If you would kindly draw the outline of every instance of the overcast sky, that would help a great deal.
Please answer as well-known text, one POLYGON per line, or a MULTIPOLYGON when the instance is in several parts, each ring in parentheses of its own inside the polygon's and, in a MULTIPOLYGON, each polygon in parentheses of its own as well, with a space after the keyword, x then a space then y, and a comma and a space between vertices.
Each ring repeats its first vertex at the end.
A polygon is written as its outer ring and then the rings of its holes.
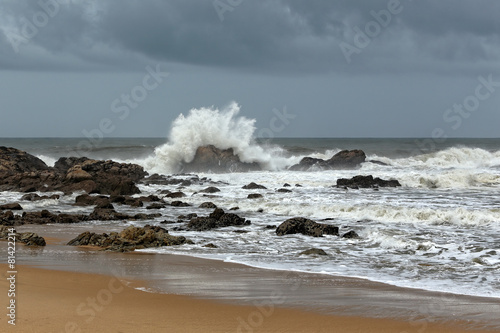
POLYGON ((78 137, 97 129, 108 137, 163 137, 168 134, 172 120, 193 108, 214 106, 222 109, 233 101, 241 105, 240 115, 257 120, 258 129, 272 129, 277 137, 428 137, 432 136, 467 137, 500 137, 500 0, 400 0, 214 0, 0 0, 0 137, 78 137))

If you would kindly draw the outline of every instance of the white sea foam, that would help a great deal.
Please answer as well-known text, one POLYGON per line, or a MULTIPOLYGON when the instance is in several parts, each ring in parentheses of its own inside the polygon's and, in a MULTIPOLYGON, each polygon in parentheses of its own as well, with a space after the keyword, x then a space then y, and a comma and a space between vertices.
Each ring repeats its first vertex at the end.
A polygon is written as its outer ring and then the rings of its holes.
POLYGON ((155 155, 147 159, 144 163, 147 169, 153 172, 166 173, 176 172, 180 170, 182 163, 188 163, 192 161, 199 146, 213 145, 220 149, 233 148, 235 154, 244 162, 258 162, 264 168, 270 170, 282 169, 291 164, 294 159, 282 157, 283 150, 278 147, 271 147, 263 148, 254 142, 255 120, 238 115, 240 107, 234 102, 221 111, 215 108, 192 109, 186 117, 182 114, 175 119, 172 125, 168 140, 166 144, 155 149, 155 155))

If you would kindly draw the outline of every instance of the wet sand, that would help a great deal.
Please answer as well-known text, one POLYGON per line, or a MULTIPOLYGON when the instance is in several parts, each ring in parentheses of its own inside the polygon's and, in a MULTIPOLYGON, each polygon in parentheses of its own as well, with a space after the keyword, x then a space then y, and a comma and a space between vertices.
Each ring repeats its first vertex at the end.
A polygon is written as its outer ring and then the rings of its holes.
MULTIPOLYGON (((65 227, 64 233, 56 226, 24 226, 17 229, 31 230, 47 237, 49 244, 44 248, 31 248, 17 245, 17 261, 18 265, 17 284, 17 327, 4 327, 6 320, 0 321, 1 331, 25 332, 289 332, 461 332, 469 330, 500 331, 500 305, 497 299, 461 296, 401 288, 365 280, 316 274, 285 272, 259 269, 237 264, 182 256, 139 253, 109 253, 86 248, 64 246, 65 242, 85 226, 65 227)), ((0 295, 7 295, 7 280, 2 277, 0 295)), ((2 263, 0 269, 4 278, 8 267, 2 263)), ((6 242, 0 242, 0 250, 6 254, 6 242)), ((7 296, 2 296, 2 304, 6 304, 7 296)))
MULTIPOLYGON (((50 270, 18 266, 16 326, 10 326, 3 319, 0 323, 1 332, 246 332, 417 332, 421 329, 426 332, 464 332, 463 323, 416 323, 396 320, 319 314, 314 312, 263 305, 261 307, 224 304, 214 301, 196 299, 191 297, 143 292, 132 288, 141 281, 127 281, 111 276, 50 270)), ((8 286, 4 274, 0 283, 1 293, 5 296, 8 286)), ((0 268, 3 273, 7 271, 7 265, 1 264, 0 268)))

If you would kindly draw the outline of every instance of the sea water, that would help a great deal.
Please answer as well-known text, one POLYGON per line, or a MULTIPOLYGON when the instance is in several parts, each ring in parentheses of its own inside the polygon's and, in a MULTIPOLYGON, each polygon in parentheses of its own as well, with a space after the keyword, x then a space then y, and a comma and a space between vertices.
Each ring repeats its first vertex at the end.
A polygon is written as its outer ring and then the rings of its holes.
MULTIPOLYGON (((222 149, 233 148, 243 162, 259 162, 264 170, 258 172, 213 174, 208 170, 198 176, 210 178, 213 182, 198 183, 179 189, 187 195, 183 200, 193 206, 184 208, 168 207, 160 210, 161 218, 145 221, 128 221, 129 225, 159 224, 167 219, 175 223, 165 225, 171 234, 184 236, 193 240, 195 244, 144 250, 148 252, 178 254, 235 262, 262 268, 310 272, 363 278, 397 286, 478 296, 500 297, 500 139, 450 139, 432 144, 433 149, 422 150, 422 139, 310 138, 255 139, 255 120, 240 116, 238 106, 232 105, 227 110, 199 109, 178 117, 173 124, 168 138, 106 138, 94 143, 84 152, 87 157, 140 164, 150 173, 170 175, 182 172, 182 164, 193 159, 197 147, 211 143, 222 149), (194 212, 201 216, 210 214, 210 210, 196 208, 207 200, 226 210, 239 206, 235 213, 252 221, 251 225, 244 227, 229 227, 203 232, 170 230, 184 225, 176 222, 177 216, 194 212), (334 236, 316 238, 299 235, 277 236, 272 228, 289 218, 298 216, 306 217, 315 221, 339 226, 341 235, 353 229, 361 238, 350 239, 334 236), (322 170, 315 168, 305 171, 290 171, 286 169, 306 156, 328 159, 342 149, 363 149, 367 155, 367 161, 357 170, 322 170), (337 178, 349 178, 357 175, 371 175, 385 179, 398 179, 402 186, 397 188, 363 189, 345 189, 335 187, 337 178), (308 248, 322 248, 329 255, 314 257, 299 254, 308 248), (207 197, 198 191, 215 184, 222 191, 207 197), (249 191, 241 188, 252 181, 264 185, 267 189, 249 191), (248 193, 261 193, 263 198, 247 199, 248 193), (289 194, 276 192, 288 183, 289 194), (215 243, 216 249, 203 247, 206 243, 215 243)), ((83 138, 38 139, 0 139, 0 144, 28 151, 51 165, 59 158, 79 151, 83 138)), ((72 213, 86 213, 85 208, 73 207, 74 195, 55 200, 22 203, 26 211, 46 209, 72 213)), ((141 195, 158 194, 164 189, 177 190, 176 186, 140 185, 141 195)), ((23 194, 10 192, 0 193, 0 203, 18 201, 23 194)), ((147 209, 116 206, 117 210, 131 213, 147 209)), ((193 175, 179 175, 175 177, 190 179, 193 175)))

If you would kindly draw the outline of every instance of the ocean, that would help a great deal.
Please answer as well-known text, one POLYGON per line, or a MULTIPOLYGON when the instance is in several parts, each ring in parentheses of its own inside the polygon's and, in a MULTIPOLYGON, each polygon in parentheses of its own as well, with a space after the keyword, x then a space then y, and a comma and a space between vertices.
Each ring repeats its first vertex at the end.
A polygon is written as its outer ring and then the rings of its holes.
MULTIPOLYGON (((164 220, 176 221, 178 215, 192 213, 208 215, 210 211, 196 207, 209 200, 225 210, 238 206, 237 214, 251 220, 252 224, 244 228, 245 233, 237 232, 242 227, 229 227, 206 232, 184 231, 169 231, 175 235, 182 235, 193 240, 195 244, 144 250, 140 251, 162 254, 178 254, 244 264, 260 268, 306 272, 361 278, 397 286, 459 294, 500 298, 500 139, 450 139, 440 142, 432 142, 432 149, 422 150, 424 139, 344 138, 292 138, 252 139, 254 121, 230 115, 226 130, 215 130, 209 125, 190 132, 189 117, 174 123, 169 138, 98 138, 85 147, 85 155, 91 158, 106 159, 141 164, 149 173, 172 174, 187 178, 192 176, 180 174, 179 162, 192 160, 197 146, 210 143, 222 148, 233 147, 243 161, 258 162, 264 167, 263 171, 243 173, 231 172, 216 174, 208 171, 197 175, 213 180, 221 191, 207 198, 198 192, 210 185, 196 184, 179 189, 188 195, 182 200, 193 206, 184 208, 168 207, 160 210, 163 216, 155 220, 122 222, 91 222, 88 227, 108 225, 120 229, 128 225, 160 224, 164 220), (278 236, 266 226, 277 226, 289 217, 305 216, 315 221, 339 226, 341 234, 353 230, 360 235, 360 239, 347 239, 335 236, 316 238, 299 235, 278 236), (363 149, 368 160, 357 170, 328 170, 288 171, 287 167, 299 162, 304 155, 327 159, 342 149, 363 149), (335 187, 337 178, 349 178, 357 175, 371 175, 385 179, 398 179, 402 186, 397 188, 363 189, 344 189, 335 187), (309 248, 322 248, 329 255, 313 257, 298 254, 309 248), (248 191, 241 187, 251 182, 264 185, 267 189, 248 191), (261 193, 263 198, 247 199, 248 193, 261 193), (289 193, 276 192, 286 184, 291 184, 289 193), (217 249, 202 247, 208 243, 216 244, 217 249)), ((37 156, 51 166, 58 158, 82 150, 84 138, 11 138, 0 140, 0 145, 18 148, 37 156)), ((72 213, 86 208, 72 206, 76 195, 22 204, 26 211, 32 211, 44 209, 72 213)), ((139 185, 143 195, 158 194, 163 189, 173 190, 177 186, 139 185)), ((22 194, 4 191, 0 196, 0 204, 19 200, 22 194)), ((118 211, 135 212, 146 209, 117 206, 118 211)), ((166 225, 169 230, 183 225, 175 223, 166 225)))

